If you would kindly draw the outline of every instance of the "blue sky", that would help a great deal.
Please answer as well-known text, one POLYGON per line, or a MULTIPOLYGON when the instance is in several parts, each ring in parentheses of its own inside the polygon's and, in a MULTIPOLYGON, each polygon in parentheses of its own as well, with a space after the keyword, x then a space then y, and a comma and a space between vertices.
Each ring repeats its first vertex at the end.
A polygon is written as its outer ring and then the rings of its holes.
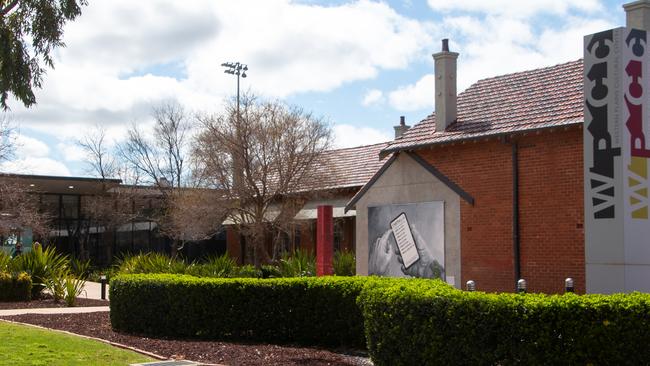
POLYGON ((392 127, 402 114, 413 125, 433 111, 433 64, 431 54, 440 50, 440 39, 449 37, 452 51, 460 52, 458 68, 459 91, 482 78, 575 60, 582 56, 582 36, 624 24, 623 1, 573 0, 474 0, 314 1, 263 0, 227 1, 195 0, 184 1, 162 0, 138 1, 116 0, 112 1, 91 1, 79 19, 65 28, 66 48, 56 51, 55 69, 48 72, 42 89, 37 92, 38 106, 26 109, 16 102, 11 103, 11 117, 19 127, 18 146, 15 159, 0 166, 1 171, 37 174, 86 176, 84 155, 74 143, 96 125, 104 126, 113 145, 124 138, 126 128, 134 123, 145 129, 151 124, 150 109, 164 101, 175 100, 194 112, 218 112, 235 91, 237 81, 219 66, 224 61, 246 62, 250 69, 241 87, 270 99, 278 99, 300 106, 331 122, 339 148, 389 140, 393 135, 392 127))

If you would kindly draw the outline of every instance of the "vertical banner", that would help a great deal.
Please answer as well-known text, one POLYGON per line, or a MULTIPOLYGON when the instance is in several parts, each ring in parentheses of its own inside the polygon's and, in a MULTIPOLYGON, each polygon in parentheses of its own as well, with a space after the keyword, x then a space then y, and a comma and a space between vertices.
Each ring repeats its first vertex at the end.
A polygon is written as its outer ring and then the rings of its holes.
POLYGON ((648 212, 648 159, 650 159, 650 150, 646 138, 649 132, 650 113, 650 54, 647 48, 647 36, 646 31, 634 29, 628 29, 626 33, 625 42, 623 49, 623 58, 625 62, 622 88, 625 104, 622 123, 624 123, 623 132, 624 196, 624 214, 625 272, 626 290, 650 291, 650 224, 648 212))
POLYGON ((585 98, 584 125, 585 253, 587 292, 607 293, 637 290, 650 291, 650 281, 644 281, 650 274, 650 222, 648 218, 648 159, 650 155, 646 149, 646 139, 650 90, 650 56, 646 49, 646 32, 634 29, 618 28, 586 36, 584 40, 584 94, 585 98))

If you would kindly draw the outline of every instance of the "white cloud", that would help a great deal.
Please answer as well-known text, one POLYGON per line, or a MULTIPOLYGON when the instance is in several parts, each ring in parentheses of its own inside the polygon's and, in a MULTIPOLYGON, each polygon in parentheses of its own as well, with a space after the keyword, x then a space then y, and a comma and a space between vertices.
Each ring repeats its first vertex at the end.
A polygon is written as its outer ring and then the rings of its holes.
POLYGON ((71 171, 61 162, 55 160, 50 157, 50 149, 46 143, 36 138, 28 136, 22 133, 15 134, 15 150, 14 159, 4 162, 0 166, 0 171, 23 174, 56 175, 69 176, 71 171))
POLYGON ((501 14, 506 15, 511 18, 523 18, 542 13, 560 15, 565 15, 572 11, 594 12, 602 9, 601 1, 597 0, 538 0, 528 1, 496 0, 485 1, 467 0, 428 0, 428 4, 433 10, 449 12, 454 11, 458 11, 488 14, 501 14))
POLYGON ((381 103, 383 100, 383 93, 381 90, 375 89, 370 89, 364 96, 362 103, 363 106, 368 106, 381 103))
POLYGON ((50 150, 47 144, 35 138, 30 137, 23 134, 17 134, 14 139, 15 145, 15 158, 22 159, 30 157, 38 158, 47 157, 50 150))
POLYGON ((367 145, 388 141, 392 139, 391 136, 380 130, 368 127, 359 127, 346 124, 338 124, 333 127, 334 133, 334 144, 336 148, 343 148, 367 145))
POLYGON ((69 169, 61 162, 45 157, 28 157, 26 158, 18 159, 7 162, 0 165, 0 171, 22 174, 53 175, 56 176, 71 176, 69 169))
POLYGON ((414 84, 402 86, 395 90, 389 93, 389 103, 394 108, 401 111, 411 111, 434 107, 434 89, 435 79, 433 74, 428 74, 423 77, 414 84))
POLYGON ((86 161, 86 154, 84 150, 74 142, 60 142, 57 144, 57 148, 65 161, 68 162, 81 162, 86 161))
POLYGON ((577 18, 573 16, 562 18, 562 24, 558 27, 535 30, 530 23, 516 20, 503 21, 501 17, 489 17, 481 21, 475 19, 471 22, 480 22, 480 28, 470 27, 465 32, 464 22, 457 23, 453 18, 444 21, 460 40, 466 40, 463 44, 455 45, 460 54, 459 58, 458 75, 459 90, 463 90, 478 80, 483 78, 548 66, 578 59, 582 56, 582 41, 584 35, 614 27, 606 20, 577 18))
MULTIPOLYGON (((518 17, 510 17, 506 10, 507 6, 498 6, 499 0, 495 2, 477 2, 465 0, 451 2, 447 1, 431 1, 430 4, 434 9, 484 12, 488 14, 483 17, 464 15, 457 16, 449 15, 443 18, 442 25, 450 37, 450 50, 460 53, 458 60, 458 92, 462 91, 477 81, 484 78, 549 66, 564 62, 576 60, 582 57, 582 48, 583 36, 614 27, 610 19, 580 17, 568 14, 570 9, 582 9, 582 3, 570 3, 564 4, 551 0, 545 0, 538 2, 550 6, 546 11, 536 2, 508 2, 515 10, 523 4, 530 5, 527 16, 544 11, 558 15, 553 20, 559 23, 552 27, 528 21, 518 17), (478 6, 470 11, 469 4, 478 6)), ((434 75, 426 75, 414 83, 401 86, 388 93, 389 104, 399 110, 409 111, 434 107, 434 75)), ((584 11, 593 6, 597 7, 598 2, 589 5, 587 1, 584 11)))
MULTIPOLYGON (((223 73, 220 63, 227 61, 241 61, 249 65, 248 78, 240 80, 242 90, 252 90, 267 98, 281 98, 305 92, 328 92, 351 82, 375 78, 383 70, 404 69, 428 51, 437 28, 432 23, 417 21, 399 14, 386 3, 366 0, 327 6, 296 3, 290 0, 250 0, 233 2, 198 0, 192 2, 111 0, 89 2, 78 19, 66 25, 64 40, 67 46, 55 51, 55 69, 49 70, 43 81, 43 88, 36 91, 38 105, 28 109, 15 101, 11 102, 12 111, 24 129, 54 136, 52 147, 79 137, 90 126, 100 124, 106 128, 110 139, 121 140, 131 122, 148 123, 152 105, 175 99, 191 110, 216 111, 222 108, 224 98, 235 94, 236 78, 223 73)), ((79 155, 68 150, 61 155, 77 161, 79 155)))

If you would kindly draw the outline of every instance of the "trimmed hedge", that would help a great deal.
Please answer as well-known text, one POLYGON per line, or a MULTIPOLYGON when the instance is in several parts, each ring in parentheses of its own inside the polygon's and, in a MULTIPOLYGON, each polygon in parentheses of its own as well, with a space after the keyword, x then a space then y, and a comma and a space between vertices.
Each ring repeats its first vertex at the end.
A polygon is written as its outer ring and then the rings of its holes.
POLYGON ((650 364, 650 294, 589 295, 493 294, 460 291, 438 280, 354 277, 287 278, 271 279, 214 279, 179 275, 159 274, 155 275, 121 275, 111 280, 111 323, 116 330, 153 336, 262 341, 272 343, 299 343, 309 345, 341 345, 360 348, 366 345, 375 365, 499 365, 650 364))
POLYGON ((31 277, 27 273, 23 272, 15 275, 5 272, 0 272, 0 301, 28 301, 31 299, 32 281, 31 277))
POLYGON ((182 337, 213 339, 251 340, 275 343, 297 343, 309 345, 341 345, 360 348, 365 346, 362 315, 355 301, 369 278, 353 277, 289 278, 267 279, 236 279, 200 278, 183 275, 148 274, 144 275, 121 275, 111 280, 110 289, 111 323, 116 330, 155 336, 182 337))
POLYGON ((425 286, 415 283, 407 285, 385 282, 372 284, 365 288, 358 301, 363 313, 369 352, 375 365, 510 365, 514 364, 531 365, 637 365, 650 364, 650 294, 587 295, 493 294, 464 292, 445 286, 425 286))

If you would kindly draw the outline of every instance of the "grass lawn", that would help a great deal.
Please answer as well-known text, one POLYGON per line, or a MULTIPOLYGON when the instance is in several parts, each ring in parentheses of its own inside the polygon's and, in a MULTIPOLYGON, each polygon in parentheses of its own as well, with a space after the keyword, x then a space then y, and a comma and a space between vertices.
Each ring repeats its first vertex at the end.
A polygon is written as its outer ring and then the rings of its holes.
POLYGON ((139 362, 150 362, 154 360, 140 354, 114 347, 104 343, 70 335, 20 325, 12 324, 0 321, 0 364, 7 365, 45 365, 49 366, 60 365, 118 365, 122 366, 139 362))

